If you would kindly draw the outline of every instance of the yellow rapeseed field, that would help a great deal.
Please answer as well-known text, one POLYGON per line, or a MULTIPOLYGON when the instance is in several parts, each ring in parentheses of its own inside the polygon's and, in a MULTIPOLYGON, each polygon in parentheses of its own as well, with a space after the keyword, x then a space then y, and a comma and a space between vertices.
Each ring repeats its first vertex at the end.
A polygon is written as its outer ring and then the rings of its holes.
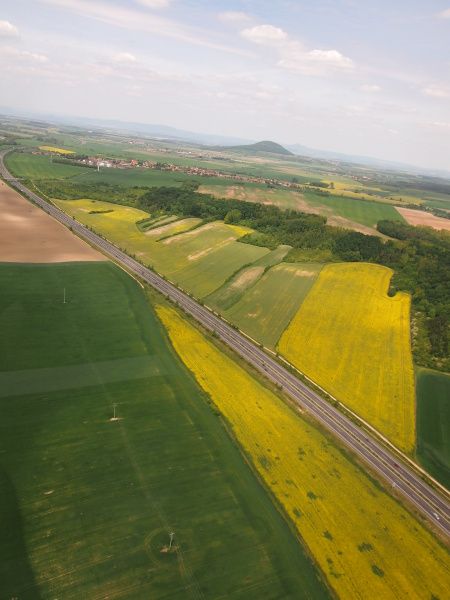
POLYGON ((157 311, 177 352, 228 422, 237 440, 250 458, 259 474, 289 516, 325 575, 331 587, 341 599, 414 599, 447 598, 450 587, 449 554, 418 521, 376 485, 313 426, 298 416, 270 391, 252 377, 240 366, 220 351, 172 308, 158 306, 157 311))
POLYGON ((62 154, 67 155, 72 154, 76 154, 72 151, 61 148, 50 146, 39 146, 39 149, 44 151, 62 154))
POLYGON ((361 263, 346 263, 326 266, 278 343, 279 352, 300 370, 375 427, 402 450, 412 453, 415 442, 415 405, 414 376, 410 343, 410 297, 405 293, 397 293, 395 297, 388 297, 387 292, 392 273, 390 269, 377 265, 361 263))

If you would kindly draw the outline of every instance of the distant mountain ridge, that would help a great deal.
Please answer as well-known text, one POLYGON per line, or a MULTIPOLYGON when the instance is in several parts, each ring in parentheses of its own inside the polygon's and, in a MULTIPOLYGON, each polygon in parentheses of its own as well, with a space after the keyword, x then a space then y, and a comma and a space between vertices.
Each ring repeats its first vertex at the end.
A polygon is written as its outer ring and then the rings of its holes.
POLYGON ((229 146, 218 146, 214 147, 215 150, 232 151, 242 152, 249 153, 267 153, 288 156, 294 156, 293 152, 292 152, 281 145, 275 142, 268 140, 264 140, 252 144, 248 144, 229 146))

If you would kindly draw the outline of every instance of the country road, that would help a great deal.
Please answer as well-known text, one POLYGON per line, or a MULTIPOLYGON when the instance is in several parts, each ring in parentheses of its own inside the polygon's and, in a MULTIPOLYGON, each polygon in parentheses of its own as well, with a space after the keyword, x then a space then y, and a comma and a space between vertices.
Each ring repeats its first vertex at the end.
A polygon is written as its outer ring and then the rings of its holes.
POLYGON ((283 390, 300 409, 310 414, 374 471, 377 472, 386 485, 413 505, 417 511, 448 539, 450 535, 450 495, 434 488, 421 478, 420 471, 403 461, 391 450, 310 388, 257 345, 188 295, 120 250, 110 242, 91 231, 27 188, 10 174, 4 164, 4 157, 8 150, 0 153, 0 174, 8 183, 54 218, 71 229, 78 235, 83 238, 177 304, 206 328, 216 333, 219 338, 257 370, 283 390))

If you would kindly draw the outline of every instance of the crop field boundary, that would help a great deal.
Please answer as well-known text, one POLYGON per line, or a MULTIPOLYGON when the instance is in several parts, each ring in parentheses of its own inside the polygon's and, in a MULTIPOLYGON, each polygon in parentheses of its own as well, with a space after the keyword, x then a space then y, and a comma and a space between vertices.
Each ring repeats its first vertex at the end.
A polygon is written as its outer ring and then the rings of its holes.
MULTIPOLYGON (((430 488, 439 487, 440 492, 443 489, 441 485, 436 482, 436 487, 433 483, 435 480, 425 471, 421 468, 413 461, 406 456, 394 446, 387 442, 386 444, 382 441, 383 439, 379 434, 379 433, 375 428, 374 433, 374 440, 380 441, 380 447, 387 446, 391 452, 393 450, 394 457, 401 457, 402 460, 407 462, 412 469, 412 472, 416 472, 416 475, 419 479, 428 481, 430 488)), ((121 250, 126 257, 126 253, 120 248, 114 244, 111 243, 111 249, 107 248, 104 249, 104 253, 115 257, 114 262, 125 260, 120 256, 115 254, 117 250, 121 250), (115 251, 111 251, 114 247, 115 251)), ((33 192, 29 192, 20 182, 15 181, 14 177, 11 176, 5 168, 7 180, 11 186, 15 187, 14 184, 18 185, 19 189, 22 188, 23 193, 27 198, 29 193, 31 196, 33 192)), ((79 233, 79 237, 90 236, 84 233, 92 230, 85 226, 79 227, 78 225, 79 233)), ((410 498, 412 503, 420 510, 417 500, 411 499, 415 496, 410 496, 407 494, 405 499, 408 503, 410 498)), ((142 262, 134 258, 137 264, 143 265, 149 272, 157 273, 153 268, 143 264, 142 262)), ((100 242, 97 242, 96 238, 92 238, 92 242, 95 246, 102 245, 100 240, 106 240, 106 238, 102 236, 98 236, 100 242)), ((169 290, 168 292, 163 292, 169 297, 173 295, 173 301, 176 305, 180 305, 176 295, 171 294, 169 290)), ((36 201, 47 213, 47 211, 43 205, 47 203, 40 198, 36 201)), ((422 492, 420 492, 413 487, 414 494, 423 498, 425 497, 422 492)), ((429 514, 429 511, 424 511, 426 516, 425 518, 432 523, 434 521, 429 514)), ((357 426, 364 426, 364 421, 357 417, 357 426)), ((445 501, 448 502, 449 493, 445 488, 444 493, 445 501)), ((332 406, 334 405, 329 400, 329 395, 326 391, 326 402, 332 406)), ((161 280, 171 283, 167 277, 159 276, 161 280)), ((193 295, 185 292, 187 298, 195 299, 193 295)), ((263 350, 265 355, 268 356, 268 354, 260 343, 258 347, 263 350)), ((275 360, 281 367, 282 365, 278 355, 275 360)), ((173 284, 173 291, 180 290, 178 286, 173 284)), ((185 312, 189 312, 188 310, 189 304, 182 308, 185 312)), ((296 369, 292 367, 292 373, 297 373, 302 374, 296 369)), ((5 152, 0 154, 0 162, 3 159, 5 152)), ((340 409, 339 411, 339 405, 334 409, 344 414, 340 409)), ((368 459, 363 462, 372 464, 371 460, 368 459)), ((158 289, 158 285, 153 285, 149 280, 149 284, 158 289)), ((196 302, 200 307, 203 306, 203 302, 196 302)), ((218 321, 227 322, 219 316, 218 321)), ((211 330, 215 333, 214 325, 211 325, 211 330)), ((60 220, 59 215, 54 217, 56 220, 60 220)), ((260 369, 258 369, 261 373, 264 377, 264 372, 260 369)), ((66 222, 67 217, 63 220, 61 216, 61 221, 66 222)), ((232 326, 233 329, 238 330, 237 326, 232 326)), ((340 436, 336 432, 335 437, 339 438, 340 436)), ((399 481, 401 481, 403 477, 398 476, 399 481)), ((391 475, 395 473, 395 471, 391 470, 391 475)), ((375 470, 378 470, 376 466, 374 463, 375 470)), ((377 458, 378 462, 380 459, 378 456, 377 458)), ((437 529, 443 529, 441 526, 437 529)), ((60 214, 64 214, 62 210, 60 214)), ((208 313, 212 313, 208 309, 208 313)), ((300 383, 302 379, 298 379, 300 383)), ((313 387, 311 391, 315 391, 313 387)), ((313 414, 316 411, 312 410, 313 414)), ((131 264, 129 268, 132 268, 131 264)), ((181 304, 185 304, 182 301, 181 304)), ((290 372, 288 368, 287 372, 290 372)), ((353 419, 349 420, 353 422, 353 419)), ((375 452, 373 456, 376 456, 375 452)), ((143 274, 144 270, 142 270, 143 274)), ((371 432, 372 428, 370 428, 371 432)))
MULTIPOLYGON (((305 380, 327 401, 349 417, 358 425, 368 429, 381 442, 392 450, 402 460, 408 463, 411 467, 420 472, 425 480, 431 483, 447 496, 450 500, 450 494, 449 490, 433 477, 424 469, 420 465, 405 454, 393 444, 374 427, 355 413, 322 387, 293 365, 278 353, 263 345, 221 315, 206 304, 201 305, 228 325, 236 330, 265 352, 271 354, 274 359, 285 364, 289 369, 299 375, 301 380, 305 380)), ((178 286, 176 287, 193 298, 193 296, 178 286)), ((170 281, 166 279, 170 284, 170 281)))
MULTIPOLYGON (((331 592, 325 573, 314 556, 304 538, 296 527, 294 522, 286 509, 271 487, 267 485, 261 474, 256 467, 251 455, 239 441, 234 431, 231 423, 221 412, 208 392, 204 390, 193 372, 183 362, 183 366, 201 389, 207 401, 211 403, 218 417, 230 440, 259 483, 270 498, 273 505, 285 522, 289 529, 302 545, 309 558, 314 562, 322 580, 331 592)), ((263 380, 262 385, 283 401, 292 411, 310 419, 310 415, 306 413, 297 405, 284 396, 269 379, 263 378, 252 366, 242 359, 225 344, 220 339, 216 339, 212 332, 205 328, 189 314, 184 311, 182 307, 148 285, 148 292, 157 296, 159 304, 169 305, 184 319, 197 330, 218 350, 230 358, 252 378, 263 380)), ((174 353, 178 356, 173 340, 167 332, 167 339, 174 353)), ((326 437, 330 436, 329 432, 322 430, 321 424, 316 425, 326 437)), ((165 327, 157 311, 155 311, 161 325, 165 327)), ((339 449, 346 453, 346 449, 338 445, 339 449)), ((250 336, 246 336, 256 343, 250 336)))
MULTIPOLYGON (((301 380, 306 380, 322 397, 349 417, 358 425, 367 429, 379 439, 384 445, 389 447, 399 458, 421 473, 424 479, 440 489, 450 499, 450 493, 447 489, 416 462, 406 455, 393 444, 375 428, 346 406, 326 390, 293 365, 278 353, 266 347, 229 321, 206 304, 203 304, 204 307, 227 324, 235 329, 253 343, 258 346, 265 352, 271 354, 274 359, 285 364, 289 369, 299 375, 301 380)), ((192 297, 188 292, 179 288, 182 291, 192 297)))
MULTIPOLYGON (((306 380, 327 401, 352 419, 354 423, 370 431, 377 439, 391 450, 402 460, 407 463, 415 470, 420 473, 421 478, 430 483, 433 487, 437 488, 445 495, 447 499, 450 499, 450 492, 415 461, 406 455, 376 429, 358 415, 348 408, 326 390, 320 386, 307 376, 278 353, 271 350, 247 334, 210 307, 200 300, 199 303, 210 312, 225 323, 243 335, 256 345, 266 353, 270 353, 277 362, 285 365, 293 372, 300 375, 300 379, 306 380)), ((196 297, 188 291, 164 275, 155 270, 153 266, 145 265, 136 257, 132 257, 139 262, 176 288, 188 296, 197 301, 196 297)), ((46 195, 45 197, 47 202, 56 208, 59 208, 46 195)), ((114 245, 114 243, 103 235, 99 233, 96 233, 103 239, 114 245)), ((118 260, 111 258, 114 263, 120 265, 118 260)), ((129 271, 121 266, 122 270, 130 274, 129 271)), ((29 201, 30 201, 26 195, 20 194, 29 201)), ((7 179, 5 183, 12 184, 7 179)), ((122 248, 118 248, 124 252, 127 252, 122 248)), ((87 226, 85 228, 92 229, 87 226)))
MULTIPOLYGON (((299 415, 322 433, 343 455, 366 475, 376 486, 398 502, 416 518, 421 517, 414 504, 401 495, 397 494, 395 486, 380 478, 376 468, 369 462, 365 462, 351 449, 344 444, 318 420, 306 410, 301 407, 271 380, 240 356, 216 335, 193 317, 177 302, 166 296, 151 286, 147 286, 150 293, 162 298, 162 302, 172 305, 176 311, 204 336, 219 350, 224 353, 243 369, 252 377, 261 382, 264 387, 268 389, 274 394, 295 414, 299 415)), ((296 372, 301 380, 307 380, 311 387, 332 405, 338 408, 361 427, 366 424, 358 415, 354 414, 344 405, 276 352, 266 347, 218 313, 209 306, 202 304, 209 311, 267 353, 270 353, 277 362, 284 362, 286 367, 296 372)), ((281 514, 290 522, 291 518, 280 501, 265 483, 246 451, 241 446, 231 428, 230 436, 244 457, 268 491, 281 514)), ((424 473, 423 479, 429 483, 434 482, 448 496, 449 492, 425 470, 406 456, 386 439, 388 445, 396 452, 399 462, 403 459, 409 462, 411 467, 424 473)), ((367 424, 379 441, 383 443, 383 436, 374 428, 367 424)), ((435 536, 442 545, 447 548, 438 531, 432 529, 435 536)), ((224 423, 225 429, 230 427, 220 412, 221 419, 224 423)), ((183 292, 193 298, 192 294, 178 288, 183 292)))
MULTIPOLYGON (((447 489, 416 462, 405 454, 384 436, 379 431, 333 396, 326 390, 319 385, 294 366, 284 357, 268 348, 250 336, 213 309, 200 300, 199 303, 210 312, 225 323, 243 335, 265 352, 271 354, 276 361, 281 364, 284 363, 291 371, 300 376, 301 380, 306 381, 328 402, 350 418, 355 424, 368 430, 385 446, 395 453, 397 457, 408 464, 420 474, 421 478, 440 490, 444 494, 447 499, 450 499, 450 493, 447 489)), ((194 295, 164 275, 160 273, 151 266, 144 265, 179 290, 196 301, 198 301, 194 295)), ((101 237, 110 243, 116 245, 112 241, 102 235, 97 233, 101 237)), ((58 208, 50 199, 49 203, 58 208)), ((115 264, 119 264, 116 259, 112 259, 115 264)), ((133 258, 139 262, 141 262, 137 257, 133 258)), ((128 273, 127 269, 123 269, 128 273)))

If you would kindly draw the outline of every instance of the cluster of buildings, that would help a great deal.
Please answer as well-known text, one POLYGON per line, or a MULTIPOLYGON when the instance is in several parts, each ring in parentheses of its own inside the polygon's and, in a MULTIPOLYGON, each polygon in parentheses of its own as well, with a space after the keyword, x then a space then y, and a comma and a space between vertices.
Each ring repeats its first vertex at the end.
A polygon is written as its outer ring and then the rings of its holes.
POLYGON ((185 166, 168 163, 145 161, 142 166, 163 171, 178 172, 193 176, 204 177, 211 177, 229 179, 245 183, 255 183, 295 189, 302 187, 297 183, 271 178, 267 178, 227 172, 214 169, 195 166, 185 166))
MULTIPOLYGON (((294 181, 289 181, 272 178, 267 178, 242 174, 221 171, 216 169, 197 166, 176 165, 171 163, 143 160, 116 158, 105 158, 96 156, 76 157, 72 158, 64 156, 64 158, 69 158, 72 164, 76 163, 82 166, 94 167, 98 169, 103 168, 116 168, 120 169, 141 168, 180 173, 200 177, 211 177, 237 181, 237 182, 262 184, 290 189, 299 190, 303 189, 302 185, 294 181)), ((42 150, 39 154, 45 154, 42 150)))
POLYGON ((76 161, 80 164, 83 165, 93 166, 98 168, 102 167, 111 168, 133 168, 139 166, 139 161, 133 159, 129 160, 121 159, 107 159, 99 157, 87 157, 76 161))

